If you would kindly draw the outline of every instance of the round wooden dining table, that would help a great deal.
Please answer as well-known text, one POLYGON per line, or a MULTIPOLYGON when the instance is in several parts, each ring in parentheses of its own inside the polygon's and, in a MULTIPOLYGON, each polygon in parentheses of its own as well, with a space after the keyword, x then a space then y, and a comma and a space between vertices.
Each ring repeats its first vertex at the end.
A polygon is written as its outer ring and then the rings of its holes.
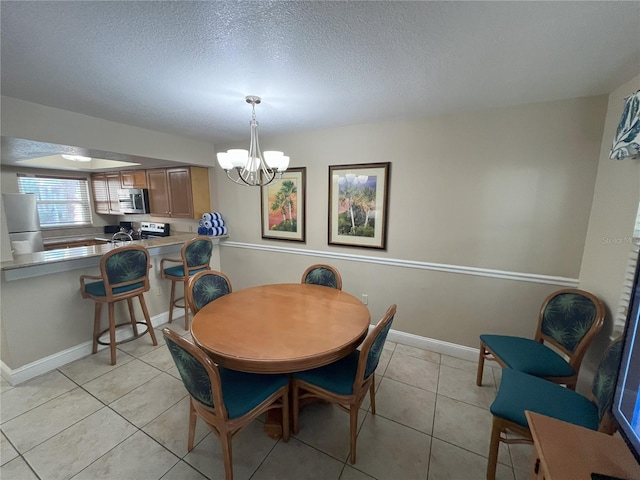
POLYGON ((233 292, 219 298, 202 308, 193 318, 191 330, 194 341, 223 367, 251 373, 289 373, 323 366, 344 357, 356 349, 366 336, 370 322, 370 314, 368 308, 354 296, 342 291, 324 286, 296 283, 257 286, 233 292))

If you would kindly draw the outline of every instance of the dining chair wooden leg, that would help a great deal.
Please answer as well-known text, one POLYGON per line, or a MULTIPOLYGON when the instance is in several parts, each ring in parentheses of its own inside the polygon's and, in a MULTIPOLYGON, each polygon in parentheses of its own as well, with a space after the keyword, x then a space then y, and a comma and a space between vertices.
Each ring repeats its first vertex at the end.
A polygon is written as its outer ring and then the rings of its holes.
POLYGON ((502 427, 500 420, 493 416, 492 429, 491 433, 486 476, 487 480, 495 480, 499 447, 500 443, 500 438, 502 427))
POLYGON ((168 323, 172 322, 173 315, 173 311, 175 299, 175 288, 176 282, 173 280, 171 280, 170 304, 169 309, 169 316, 168 323))
POLYGON ((132 298, 127 298, 127 301, 130 318, 133 331, 135 337, 138 337, 138 332, 136 320, 134 311, 132 298))
POLYGON ((94 329, 93 338, 92 353, 95 354, 97 353, 98 342, 98 338, 100 331, 100 317, 101 313, 102 303, 98 302, 95 302, 94 313, 94 329))
POLYGON ((224 466, 225 472, 225 480, 233 480, 232 457, 232 444, 231 440, 232 434, 228 431, 223 433, 221 432, 219 436, 222 445, 224 466))
POLYGON ((188 444, 188 451, 191 452, 194 447, 194 441, 197 418, 196 412, 193 405, 193 399, 189 398, 189 421, 188 444))
POLYGON ((147 327, 148 330, 154 346, 158 345, 152 323, 151 322, 149 314, 143 294, 141 293, 138 297, 140 302, 147 327))
POLYGON ((184 289, 184 294, 183 298, 185 314, 185 330, 189 331, 189 309, 187 299, 187 281, 186 279, 183 283, 184 289))
POLYGON ((482 386, 482 381, 483 373, 485 358, 485 351, 486 353, 484 342, 481 342, 477 370, 476 381, 476 385, 478 386, 482 386))
POLYGON ((283 435, 282 437, 285 443, 289 441, 290 431, 289 417, 290 413, 289 404, 289 389, 287 389, 282 397, 282 421, 283 435))
POLYGON ((375 415, 376 414, 375 395, 375 372, 374 374, 370 387, 370 395, 371 413, 375 415))
MULTIPOLYGON (((292 427, 294 434, 298 434, 298 430, 299 426, 298 424, 299 408, 299 389, 295 379, 291 381, 292 395, 292 427)), ((284 414, 283 417, 284 420, 284 414)))
POLYGON ((350 405, 349 414, 350 412, 350 463, 355 465, 356 459, 356 439, 357 433, 358 411, 358 405, 350 405))
POLYGON ((116 364, 116 343, 115 320, 114 308, 115 304, 111 301, 108 305, 109 329, 111 362, 111 366, 116 364))

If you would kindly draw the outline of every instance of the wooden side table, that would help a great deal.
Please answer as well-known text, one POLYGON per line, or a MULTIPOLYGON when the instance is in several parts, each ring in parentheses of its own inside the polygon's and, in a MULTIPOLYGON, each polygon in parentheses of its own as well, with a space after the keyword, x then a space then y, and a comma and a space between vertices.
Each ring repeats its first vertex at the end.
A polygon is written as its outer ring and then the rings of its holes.
POLYGON ((529 411, 525 411, 534 443, 535 449, 530 480, 590 480, 593 472, 631 480, 640 480, 640 466, 628 448, 623 439, 581 427, 529 411))

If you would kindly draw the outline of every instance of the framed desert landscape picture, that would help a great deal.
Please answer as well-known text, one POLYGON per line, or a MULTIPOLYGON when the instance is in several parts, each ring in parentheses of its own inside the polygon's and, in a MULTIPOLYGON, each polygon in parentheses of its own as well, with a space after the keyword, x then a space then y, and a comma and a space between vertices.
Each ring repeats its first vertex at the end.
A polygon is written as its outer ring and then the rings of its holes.
POLYGON ((389 186, 390 162, 381 163, 329 166, 329 244, 382 249, 386 249, 387 225, 387 214, 389 198, 389 186))
POLYGON ((274 180, 271 184, 261 187, 262 237, 262 238, 305 242, 305 206, 306 198, 305 193, 306 167, 287 169, 279 179, 274 180))

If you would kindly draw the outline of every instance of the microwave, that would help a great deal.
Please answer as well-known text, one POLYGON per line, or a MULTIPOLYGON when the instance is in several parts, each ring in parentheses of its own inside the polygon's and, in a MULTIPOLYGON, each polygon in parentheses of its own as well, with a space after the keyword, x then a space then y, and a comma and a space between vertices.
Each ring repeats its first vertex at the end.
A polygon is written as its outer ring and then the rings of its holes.
POLYGON ((150 213, 149 206, 149 200, 148 189, 118 189, 118 195, 119 209, 121 213, 136 214, 141 214, 150 213))

